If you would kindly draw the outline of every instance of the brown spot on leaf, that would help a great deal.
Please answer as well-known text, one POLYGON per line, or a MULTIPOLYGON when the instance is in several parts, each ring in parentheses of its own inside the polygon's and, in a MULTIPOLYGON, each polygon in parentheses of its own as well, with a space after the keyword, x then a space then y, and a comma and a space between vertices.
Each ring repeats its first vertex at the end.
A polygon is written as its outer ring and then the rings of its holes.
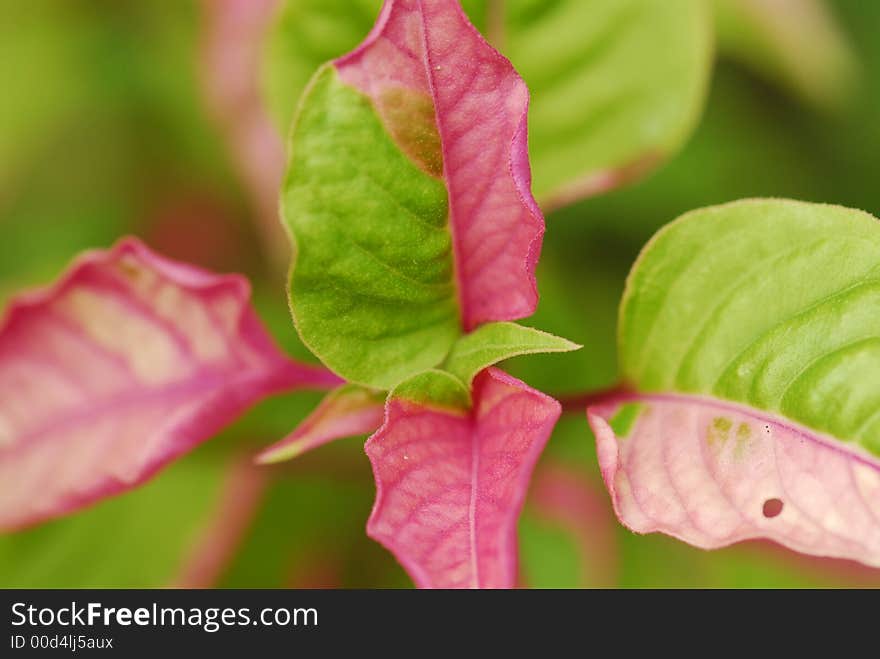
POLYGON ((765 501, 762 509, 763 515, 767 518, 773 518, 779 515, 782 511, 784 507, 784 504, 782 500, 778 498, 770 498, 765 501))
POLYGON ((383 90, 379 98, 379 106, 387 128, 399 146, 409 158, 430 175, 440 178, 443 172, 443 161, 440 137, 437 128, 434 106, 431 98, 421 92, 401 87, 394 87, 383 90))

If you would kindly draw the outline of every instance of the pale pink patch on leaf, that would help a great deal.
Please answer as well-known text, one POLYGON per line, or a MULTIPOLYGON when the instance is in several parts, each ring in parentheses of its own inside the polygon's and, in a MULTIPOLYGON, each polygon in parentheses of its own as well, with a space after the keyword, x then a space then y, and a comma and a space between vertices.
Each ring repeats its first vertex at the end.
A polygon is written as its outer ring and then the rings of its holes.
POLYGON ((377 484, 377 498, 367 526, 368 535, 385 545, 407 570, 418 587, 455 588, 465 587, 506 588, 514 586, 517 573, 516 526, 533 468, 559 416, 561 408, 556 401, 492 367, 478 374, 473 386, 473 407, 469 412, 438 408, 394 398, 388 401, 384 425, 367 441, 366 448, 377 484))
POLYGON ((236 275, 220 276, 159 257, 136 240, 128 239, 109 250, 85 253, 53 287, 20 296, 12 302, 0 326, 0 529, 17 528, 59 515, 139 484, 167 463, 212 436, 252 404, 273 393, 301 388, 330 388, 340 381, 327 370, 294 363, 276 348, 249 305, 250 288, 245 278, 236 275))
POLYGON ((855 560, 880 567, 880 461, 858 448, 753 409, 718 400, 685 396, 643 395, 591 407, 587 415, 596 437, 600 467, 619 519, 629 528, 640 533, 660 531, 702 548, 715 548, 751 538, 766 538, 802 553, 855 560), (625 402, 642 406, 632 426, 618 437, 609 423, 625 402))
POLYGON ((382 424, 384 409, 384 402, 382 398, 364 388, 353 385, 346 385, 330 393, 321 403, 300 425, 293 433, 261 452, 256 459, 257 463, 266 464, 291 459, 305 452, 334 440, 373 432, 382 424))
POLYGON ((447 187, 462 318, 466 331, 486 321, 514 320, 533 315, 538 299, 534 271, 540 252, 545 220, 531 194, 531 179, 527 148, 528 90, 508 60, 494 50, 472 26, 456 0, 388 0, 371 34, 358 49, 334 62, 341 79, 371 98, 392 135, 396 133, 398 106, 387 102, 387 98, 425 98, 432 105, 442 152, 442 173, 447 187))

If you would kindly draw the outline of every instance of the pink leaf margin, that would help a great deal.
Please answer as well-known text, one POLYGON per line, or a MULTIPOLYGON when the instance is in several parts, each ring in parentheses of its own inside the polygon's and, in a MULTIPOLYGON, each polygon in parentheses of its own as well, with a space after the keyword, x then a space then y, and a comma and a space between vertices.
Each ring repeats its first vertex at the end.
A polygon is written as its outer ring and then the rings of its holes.
POLYGON ((171 587, 196 589, 216 587, 233 562, 236 555, 245 541, 263 502, 270 483, 269 472, 255 467, 248 457, 238 457, 230 465, 214 508, 204 521, 189 549, 183 558, 176 577, 171 587))
POLYGON ((700 548, 715 549, 748 539, 765 538, 804 554, 854 560, 880 568, 880 460, 863 450, 794 423, 735 403, 695 395, 626 395, 588 409, 587 416, 596 438, 599 464, 617 516, 625 526, 637 533, 663 532, 700 548), (622 438, 616 435, 609 422, 625 402, 644 406, 632 428, 622 438))
MULTIPOLYGON (((90 251, 79 256, 58 282, 45 288, 21 294, 11 301, 0 323, 0 480, 0 529, 13 531, 75 510, 143 483, 168 463, 212 436, 254 403, 272 394, 304 388, 328 389, 341 383, 338 377, 323 368, 300 364, 283 355, 271 340, 249 303, 250 285, 240 275, 219 275, 160 257, 135 238, 125 238, 107 251, 90 251), (143 345, 115 346, 121 353, 98 344, 83 327, 72 325, 62 305, 74 294, 86 292, 115 299, 134 315, 145 316, 157 333, 168 332, 170 344, 192 350, 187 318, 150 317, 150 290, 138 290, 139 277, 145 277, 166 292, 181 292, 190 304, 222 304, 229 321, 216 363, 202 364, 195 353, 186 353, 191 362, 176 365, 188 370, 184 377, 145 382, 126 359, 145 349, 143 345), (37 406, 34 395, 41 392, 37 406)), ((112 333, 123 328, 101 328, 112 333)), ((95 322, 85 314, 82 322, 95 322)))
POLYGON ((522 508, 533 470, 562 410, 558 402, 497 369, 491 367, 478 375, 473 384, 473 408, 469 411, 443 409, 394 398, 387 401, 384 425, 367 441, 365 449, 372 465, 377 488, 376 500, 367 525, 367 534, 391 551, 420 588, 512 588, 517 580, 517 545, 516 522, 522 508))
POLYGON ((291 434, 265 449, 255 457, 257 464, 269 464, 294 458, 306 452, 335 440, 373 432, 382 424, 384 407, 381 401, 377 401, 374 394, 359 387, 345 386, 330 393, 319 405, 291 434))
POLYGON ((392 87, 419 92, 433 100, 443 159, 443 176, 449 196, 450 219, 463 328, 468 332, 483 322, 521 319, 533 315, 539 300, 535 272, 546 223, 531 191, 531 174, 528 157, 527 119, 529 100, 528 89, 509 61, 489 44, 468 19, 457 0, 386 0, 375 26, 360 47, 333 62, 342 79, 372 99, 378 109, 380 93, 392 87))

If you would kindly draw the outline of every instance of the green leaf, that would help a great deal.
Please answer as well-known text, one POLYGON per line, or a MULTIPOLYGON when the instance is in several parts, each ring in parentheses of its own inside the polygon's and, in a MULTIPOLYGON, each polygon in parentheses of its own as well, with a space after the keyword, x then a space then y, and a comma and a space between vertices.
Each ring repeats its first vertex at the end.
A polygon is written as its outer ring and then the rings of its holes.
POLYGON ((547 206, 559 206, 579 198, 607 191, 638 177, 677 150, 694 128, 703 105, 712 57, 711 11, 703 0, 571 0, 560 2, 541 0, 513 0, 505 3, 504 33, 500 46, 527 82, 532 97, 529 140, 535 195, 547 206))
POLYGON ((445 368, 468 386, 479 371, 500 361, 514 356, 538 353, 567 352, 579 349, 581 346, 565 339, 533 328, 523 326, 510 322, 496 322, 483 325, 458 340, 453 347, 445 363, 445 368))
POLYGON ((857 442, 874 454, 880 454, 880 326, 880 223, 868 213, 841 207, 782 200, 747 200, 688 213, 659 232, 644 249, 628 281, 620 316, 620 357, 624 377, 641 391, 704 394, 741 403, 791 419, 845 441, 857 442))
POLYGON ((297 255, 291 277, 291 306, 303 342, 332 369, 352 382, 386 389, 413 374, 441 363, 460 331, 453 270, 451 236, 447 226, 447 197, 443 182, 420 170, 392 141, 367 98, 339 81, 335 68, 328 66, 316 76, 305 97, 293 131, 295 137, 283 199, 283 216, 294 237, 297 255))
MULTIPOLYGON (((301 94, 315 71, 324 63, 354 49, 363 39, 373 25, 383 4, 382 0, 283 0, 275 23, 267 36, 265 49, 262 86, 269 109, 282 134, 286 133, 301 94)), ((485 0, 465 0, 461 3, 474 24, 481 30, 484 24, 485 0)))
POLYGON ((855 53, 832 13, 824 0, 792 0, 783 5, 759 0, 714 0, 715 18, 720 51, 750 67, 763 77, 784 86, 808 102, 825 109, 838 109, 853 99, 859 68, 855 53))
POLYGON ((416 375, 404 381, 394 388, 389 395, 389 399, 403 399, 415 403, 463 410, 470 407, 470 395, 469 388, 457 377, 447 372, 435 368, 416 375))
MULTIPOLYGON (((468 1, 462 3, 471 20, 520 72, 531 92, 529 139, 535 197, 548 207, 557 206, 620 186, 646 173, 678 148, 693 130, 703 105, 712 58, 712 22, 710 9, 704 0, 563 0, 554 2, 543 0, 468 1)), ((309 74, 325 61, 352 49, 371 27, 380 3, 376 0, 347 1, 287 0, 269 40, 266 61, 266 96, 281 126, 286 126, 309 74)))
POLYGON ((286 134, 300 96, 314 73, 322 64, 354 48, 368 32, 381 8, 382 0, 285 0, 280 6, 275 24, 266 37, 262 84, 265 98, 271 113, 282 134, 286 134))

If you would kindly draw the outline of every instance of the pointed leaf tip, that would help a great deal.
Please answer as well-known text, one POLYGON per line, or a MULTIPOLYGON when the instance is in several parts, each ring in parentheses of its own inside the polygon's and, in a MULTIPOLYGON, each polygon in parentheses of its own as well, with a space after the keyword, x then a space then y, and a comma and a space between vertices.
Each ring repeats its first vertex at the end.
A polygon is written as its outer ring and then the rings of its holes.
POLYGON ((581 346, 568 340, 543 331, 509 322, 498 322, 485 324, 459 339, 453 347, 445 363, 445 368, 468 386, 476 374, 485 368, 512 357, 529 354, 566 352, 578 350, 581 346))
POLYGON ((302 423, 293 433, 261 452, 254 460, 259 464, 272 464, 294 458, 312 449, 334 440, 373 432, 381 425, 384 411, 384 398, 380 395, 356 385, 344 385, 328 394, 320 404, 302 423))
POLYGON ((326 370, 294 363, 277 349, 249 305, 250 288, 245 278, 235 275, 217 275, 160 257, 135 239, 125 239, 109 250, 85 253, 52 287, 24 294, 12 301, 0 325, 0 481, 4 490, 0 505, 0 528, 13 529, 65 513, 141 483, 165 464, 210 437, 255 402, 273 393, 304 387, 329 388, 340 381, 326 370))

